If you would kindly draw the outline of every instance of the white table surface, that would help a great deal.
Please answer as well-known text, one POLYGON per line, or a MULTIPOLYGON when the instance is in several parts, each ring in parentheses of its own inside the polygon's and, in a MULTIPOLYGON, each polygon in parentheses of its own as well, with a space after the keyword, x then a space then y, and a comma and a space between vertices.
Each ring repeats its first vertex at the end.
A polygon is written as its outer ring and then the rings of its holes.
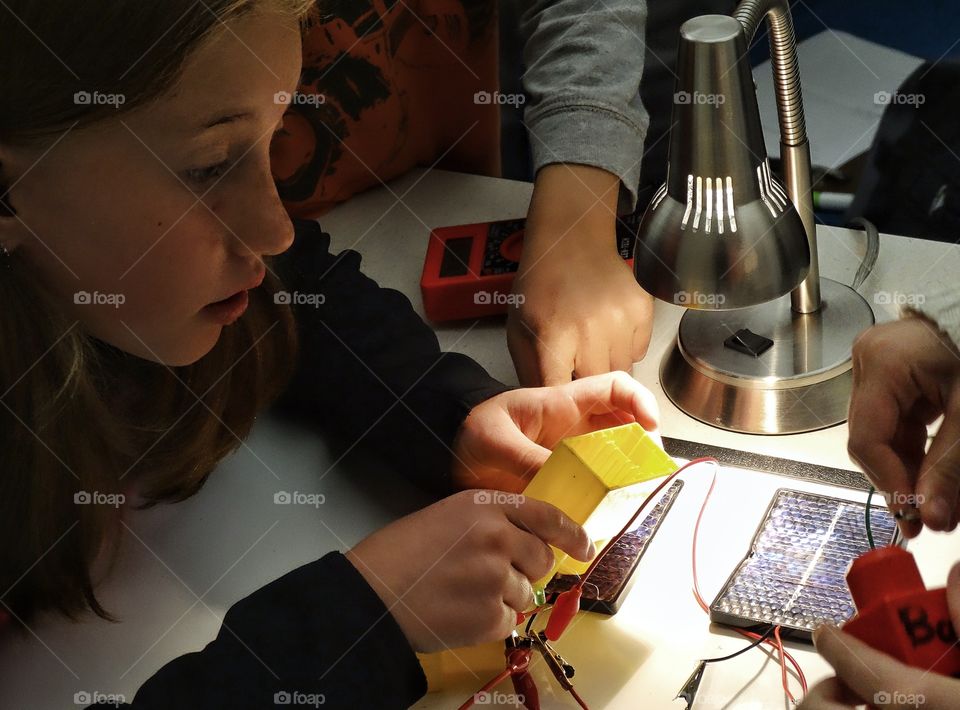
MULTIPOLYGON (((171 658, 201 648, 214 637, 229 606, 258 587, 332 549, 346 549, 383 524, 428 502, 424 494, 356 451, 341 460, 317 433, 267 417, 258 423, 245 445, 218 469, 201 492, 184 503, 126 514, 129 531, 114 567, 98 588, 101 601, 120 621, 114 624, 89 616, 74 624, 50 616, 34 622, 25 637, 7 636, 0 645, 0 708, 73 708, 75 692, 124 695, 129 701, 140 684, 171 658), (277 491, 324 494, 321 507, 273 504, 277 491)), ((680 708, 672 699, 700 657, 734 651, 744 643, 740 637, 711 625, 691 596, 690 549, 692 524, 710 479, 709 470, 694 469, 684 476, 685 487, 638 568, 638 581, 621 611, 611 618, 582 613, 557 646, 577 668, 576 686, 592 708, 680 708)), ((337 248, 355 248, 364 255, 364 272, 409 296, 420 313, 419 280, 430 227, 523 216, 532 189, 529 184, 433 171, 412 173, 386 187, 356 197, 321 221, 337 248)), ((659 361, 671 343, 682 308, 658 302, 653 339, 647 359, 635 366, 634 375, 658 396, 664 435, 842 468, 852 468, 845 451, 845 425, 802 435, 766 437, 727 433, 695 421, 678 411, 665 397, 656 379, 659 361)), ((774 490, 782 486, 833 493, 862 500, 864 495, 773 476, 723 470, 703 521, 699 556, 701 590, 709 601, 743 554, 774 490)), ((884 236, 878 265, 862 290, 870 302, 877 291, 910 293, 956 277, 960 250, 934 242, 884 236)), ((753 650, 706 672, 696 708, 783 708, 778 664, 753 650)), ((473 356, 497 378, 516 383, 500 319, 437 328, 441 346, 473 356)), ((820 252, 823 275, 850 283, 863 252, 862 236, 842 229, 820 228, 820 252)), ((943 585, 950 562, 960 556, 957 536, 925 533, 911 545, 928 585, 943 585)), ((446 691, 426 695, 417 708, 454 708, 486 679, 482 674, 446 691)), ((812 683, 828 674, 827 667, 806 644, 788 644, 812 683)), ((574 707, 540 668, 535 671, 544 708, 574 707)), ((893 317, 892 307, 873 305, 881 321, 893 317)))

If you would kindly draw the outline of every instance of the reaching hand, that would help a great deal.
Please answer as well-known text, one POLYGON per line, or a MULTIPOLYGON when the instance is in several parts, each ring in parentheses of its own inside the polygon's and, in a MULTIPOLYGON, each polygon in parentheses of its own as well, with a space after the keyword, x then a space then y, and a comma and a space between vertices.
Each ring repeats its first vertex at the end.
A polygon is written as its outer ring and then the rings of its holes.
MULTIPOLYGON (((890 510, 919 507, 923 523, 935 530, 952 530, 957 526, 960 500, 960 357, 955 346, 932 322, 920 317, 911 317, 871 328, 856 341, 853 351, 853 389, 849 413, 849 451, 878 489, 887 494, 890 510), (943 414, 945 420, 926 454, 927 425, 943 414)), ((911 538, 920 532, 921 523, 900 521, 904 534, 911 538)))

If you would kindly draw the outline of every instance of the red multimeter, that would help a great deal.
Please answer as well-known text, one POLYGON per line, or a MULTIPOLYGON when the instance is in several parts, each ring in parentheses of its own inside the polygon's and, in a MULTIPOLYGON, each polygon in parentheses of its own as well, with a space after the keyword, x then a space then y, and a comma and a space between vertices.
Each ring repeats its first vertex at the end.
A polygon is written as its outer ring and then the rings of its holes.
MULTIPOLYGON (((519 296, 512 293, 512 283, 519 265, 526 219, 509 220, 438 228, 431 231, 421 281, 421 293, 427 318, 436 322, 501 314, 505 313, 510 305, 518 304, 519 296)), ((642 215, 632 214, 617 218, 616 239, 619 253, 632 267, 632 250, 642 215)))

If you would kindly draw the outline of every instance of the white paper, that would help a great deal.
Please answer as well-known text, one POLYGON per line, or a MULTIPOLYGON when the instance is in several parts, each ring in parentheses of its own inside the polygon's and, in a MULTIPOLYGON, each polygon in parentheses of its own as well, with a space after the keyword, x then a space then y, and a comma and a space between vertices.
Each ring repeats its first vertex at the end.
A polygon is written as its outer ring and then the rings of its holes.
MULTIPOLYGON (((912 101, 910 97, 894 96, 897 88, 922 62, 920 58, 841 32, 826 30, 798 44, 801 81, 808 137, 811 148, 811 159, 814 166, 831 169, 838 167, 857 155, 868 150, 876 133, 887 100, 912 101)), ((771 65, 769 60, 753 69, 768 154, 772 156, 780 155, 779 134, 771 65)))

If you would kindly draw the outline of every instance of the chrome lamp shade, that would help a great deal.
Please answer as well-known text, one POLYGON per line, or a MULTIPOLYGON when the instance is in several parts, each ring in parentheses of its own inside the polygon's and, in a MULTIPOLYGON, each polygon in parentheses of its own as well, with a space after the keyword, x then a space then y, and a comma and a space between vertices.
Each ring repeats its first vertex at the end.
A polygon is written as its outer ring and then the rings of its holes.
POLYGON ((680 320, 676 339, 660 366, 660 386, 678 408, 698 420, 722 429, 755 434, 799 433, 844 422, 852 383, 851 351, 854 338, 875 321, 870 305, 850 286, 820 277, 810 179, 810 156, 803 113, 795 39, 787 0, 741 0, 732 17, 710 14, 689 20, 681 27, 667 178, 648 206, 633 250, 636 281, 656 298, 688 308, 680 320), (765 19, 769 28, 784 181, 783 186, 769 167, 752 76, 746 47, 765 19))
POLYGON ((692 19, 681 27, 678 56, 678 80, 674 101, 667 180, 655 195, 642 221, 634 256, 635 276, 642 287, 657 298, 694 309, 717 310, 740 308, 769 301, 790 292, 806 277, 810 262, 810 249, 804 226, 784 187, 770 170, 742 24, 730 16, 708 15, 692 19))

